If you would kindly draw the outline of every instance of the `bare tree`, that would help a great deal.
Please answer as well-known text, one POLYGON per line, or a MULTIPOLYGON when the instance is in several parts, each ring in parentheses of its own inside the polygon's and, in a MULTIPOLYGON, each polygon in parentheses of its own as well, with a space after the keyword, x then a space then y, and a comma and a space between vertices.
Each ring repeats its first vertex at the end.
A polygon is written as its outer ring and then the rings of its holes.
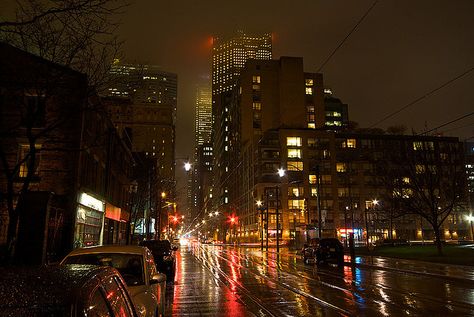
POLYGON ((92 89, 100 92, 103 88, 112 60, 118 56, 120 45, 116 32, 120 22, 120 18, 127 5, 126 0, 66 0, 62 1, 46 0, 18 0, 17 4, 16 17, 14 21, 0 21, 0 41, 8 43, 27 52, 32 53, 47 60, 73 69, 87 75, 89 84, 92 89))
POLYGON ((449 141, 448 142, 427 140, 408 142, 412 146, 401 150, 397 156, 392 157, 393 166, 400 175, 395 181, 393 193, 393 200, 399 202, 403 213, 418 215, 427 221, 433 229, 438 253, 442 255, 442 226, 450 214, 458 208, 462 207, 465 201, 465 174, 463 164, 463 149, 461 143, 449 141))
MULTIPOLYGON (((18 107, 10 114, 11 120, 0 128, 0 156, 3 174, 7 180, 5 198, 9 216, 9 224, 7 240, 10 256, 15 242, 18 215, 16 199, 29 191, 30 184, 35 175, 38 156, 42 149, 39 140, 48 138, 56 129, 70 120, 71 115, 76 115, 98 103, 91 103, 89 99, 98 91, 102 90, 107 82, 108 71, 113 60, 119 52, 120 44, 115 34, 122 11, 127 4, 121 0, 67 0, 63 1, 43 0, 26 0, 17 2, 16 20, 12 21, 0 21, 0 41, 42 58, 52 64, 37 68, 29 73, 24 69, 23 78, 18 77, 2 84, 7 90, 16 89, 15 95, 23 90, 23 95, 18 97, 18 107), (49 99, 67 96, 64 91, 71 88, 81 92, 85 101, 77 108, 61 111, 45 120, 49 99), (12 152, 6 139, 20 137, 26 140, 27 146, 13 165, 11 158, 12 152), (65 83, 71 78, 71 69, 86 75, 83 86, 64 88, 65 83), (19 187, 14 185, 19 181, 17 177, 23 165, 26 167, 19 187), (13 87, 14 80, 25 87, 13 87)), ((103 111, 98 107, 95 111, 103 111)))

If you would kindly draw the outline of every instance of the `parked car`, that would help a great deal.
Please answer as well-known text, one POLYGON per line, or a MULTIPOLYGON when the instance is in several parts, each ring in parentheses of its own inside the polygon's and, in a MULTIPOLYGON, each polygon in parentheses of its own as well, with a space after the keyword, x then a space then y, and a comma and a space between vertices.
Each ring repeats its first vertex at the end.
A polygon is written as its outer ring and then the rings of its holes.
POLYGON ((61 264, 89 264, 114 267, 119 271, 127 285, 139 315, 148 317, 164 315, 165 303, 166 279, 165 275, 157 272, 152 254, 147 248, 138 246, 126 246, 114 245, 112 246, 101 246, 82 248, 74 250, 70 253, 62 260, 61 264))
POLYGON ((303 260, 304 263, 307 264, 315 263, 316 261, 316 251, 319 244, 319 239, 317 238, 313 238, 306 244, 304 246, 302 250, 303 260))
POLYGON ((319 244, 316 250, 316 263, 319 264, 322 262, 326 263, 334 262, 340 266, 344 265, 344 248, 342 244, 338 239, 334 238, 324 238, 319 240, 319 244))
POLYGON ((93 265, 66 265, 62 266, 38 267, 9 267, 0 268, 0 292, 1 296, 0 305, 0 316, 72 316, 76 317, 83 316, 116 316, 125 317, 130 316, 134 317, 138 316, 124 281, 116 269, 108 267, 100 267, 93 265))
POLYGON ((175 251, 178 249, 177 246, 172 246, 168 240, 145 240, 140 242, 140 245, 146 247, 150 249, 153 255, 158 271, 164 273, 167 277, 170 282, 174 281, 174 279, 176 268, 176 260, 175 251))

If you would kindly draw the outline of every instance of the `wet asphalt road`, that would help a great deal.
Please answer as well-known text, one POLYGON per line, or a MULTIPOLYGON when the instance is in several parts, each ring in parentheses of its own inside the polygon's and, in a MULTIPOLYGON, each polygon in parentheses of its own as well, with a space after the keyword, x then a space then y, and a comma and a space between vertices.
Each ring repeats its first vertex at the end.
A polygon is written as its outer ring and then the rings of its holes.
POLYGON ((274 252, 262 252, 257 248, 234 248, 229 246, 195 245, 182 246, 177 255, 177 270, 174 283, 169 283, 167 289, 167 316, 431 316, 474 316, 474 281, 460 278, 451 278, 391 270, 382 270, 372 267, 357 267, 345 266, 341 269, 330 266, 318 268, 314 265, 304 265, 301 259, 284 249, 278 257, 274 252))

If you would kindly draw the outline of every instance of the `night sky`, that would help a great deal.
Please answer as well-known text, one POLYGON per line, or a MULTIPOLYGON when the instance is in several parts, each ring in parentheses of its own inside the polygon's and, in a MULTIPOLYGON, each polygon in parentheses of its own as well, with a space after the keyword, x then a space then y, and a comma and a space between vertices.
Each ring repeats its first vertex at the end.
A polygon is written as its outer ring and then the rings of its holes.
MULTIPOLYGON (((194 99, 195 85, 201 76, 210 73, 210 39, 212 35, 228 34, 239 28, 247 32, 270 32, 274 34, 273 51, 274 59, 283 56, 299 56, 304 58, 305 71, 315 72, 374 3, 374 1, 258 0, 222 1, 212 0, 188 1, 180 0, 169 1, 139 0, 129 8, 120 32, 125 40, 125 54, 127 61, 160 65, 165 70, 177 73, 179 82, 177 140, 177 156, 192 155, 194 99)), ((369 127, 388 115, 474 67, 474 0, 424 1, 383 0, 378 2, 344 44, 333 56, 323 69, 325 85, 331 88, 336 96, 349 105, 350 119, 359 123, 361 127, 369 127)), ((409 133, 413 130, 420 132, 426 127, 430 129, 474 111, 474 70, 464 76, 377 126, 382 128, 397 124, 406 124, 409 133)), ((474 136, 474 115, 441 129, 446 134, 466 139, 474 136)))
MULTIPOLYGON (((132 4, 127 8, 119 34, 124 41, 124 62, 157 64, 167 71, 178 73, 178 95, 177 156, 193 156, 193 125, 195 86, 201 76, 210 74, 210 40, 213 35, 225 35, 239 29, 249 32, 270 32, 274 34, 273 51, 275 60, 281 56, 299 56, 304 58, 305 71, 316 72, 332 51, 336 48, 372 5, 377 2, 367 16, 322 70, 326 87, 330 87, 336 96, 349 105, 349 117, 364 127, 372 126, 383 118, 474 67, 474 0, 380 0, 339 1, 335 0, 238 0, 177 0, 169 1, 147 0, 131 0, 132 4)), ((383 128, 392 125, 405 124, 408 133, 431 129, 474 111, 474 70, 377 126, 383 128)), ((474 137, 474 114, 441 129, 444 135, 458 136, 463 140, 474 137)), ((0 4, 0 11, 6 12, 13 1, 8 0, 0 4)))

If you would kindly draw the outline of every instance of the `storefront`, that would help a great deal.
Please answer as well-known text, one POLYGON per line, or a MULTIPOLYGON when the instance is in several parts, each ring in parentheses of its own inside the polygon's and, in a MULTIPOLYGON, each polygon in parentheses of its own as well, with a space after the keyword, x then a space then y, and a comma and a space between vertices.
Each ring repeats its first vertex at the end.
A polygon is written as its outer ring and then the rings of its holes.
POLYGON ((74 248, 87 246, 102 245, 103 236, 104 210, 105 212, 104 201, 98 199, 84 192, 79 194, 76 218, 74 240, 74 248))
POLYGON ((118 244, 119 242, 120 223, 121 217, 121 208, 120 208, 108 203, 106 203, 105 219, 104 224, 104 236, 103 243, 104 245, 109 244, 118 244))

